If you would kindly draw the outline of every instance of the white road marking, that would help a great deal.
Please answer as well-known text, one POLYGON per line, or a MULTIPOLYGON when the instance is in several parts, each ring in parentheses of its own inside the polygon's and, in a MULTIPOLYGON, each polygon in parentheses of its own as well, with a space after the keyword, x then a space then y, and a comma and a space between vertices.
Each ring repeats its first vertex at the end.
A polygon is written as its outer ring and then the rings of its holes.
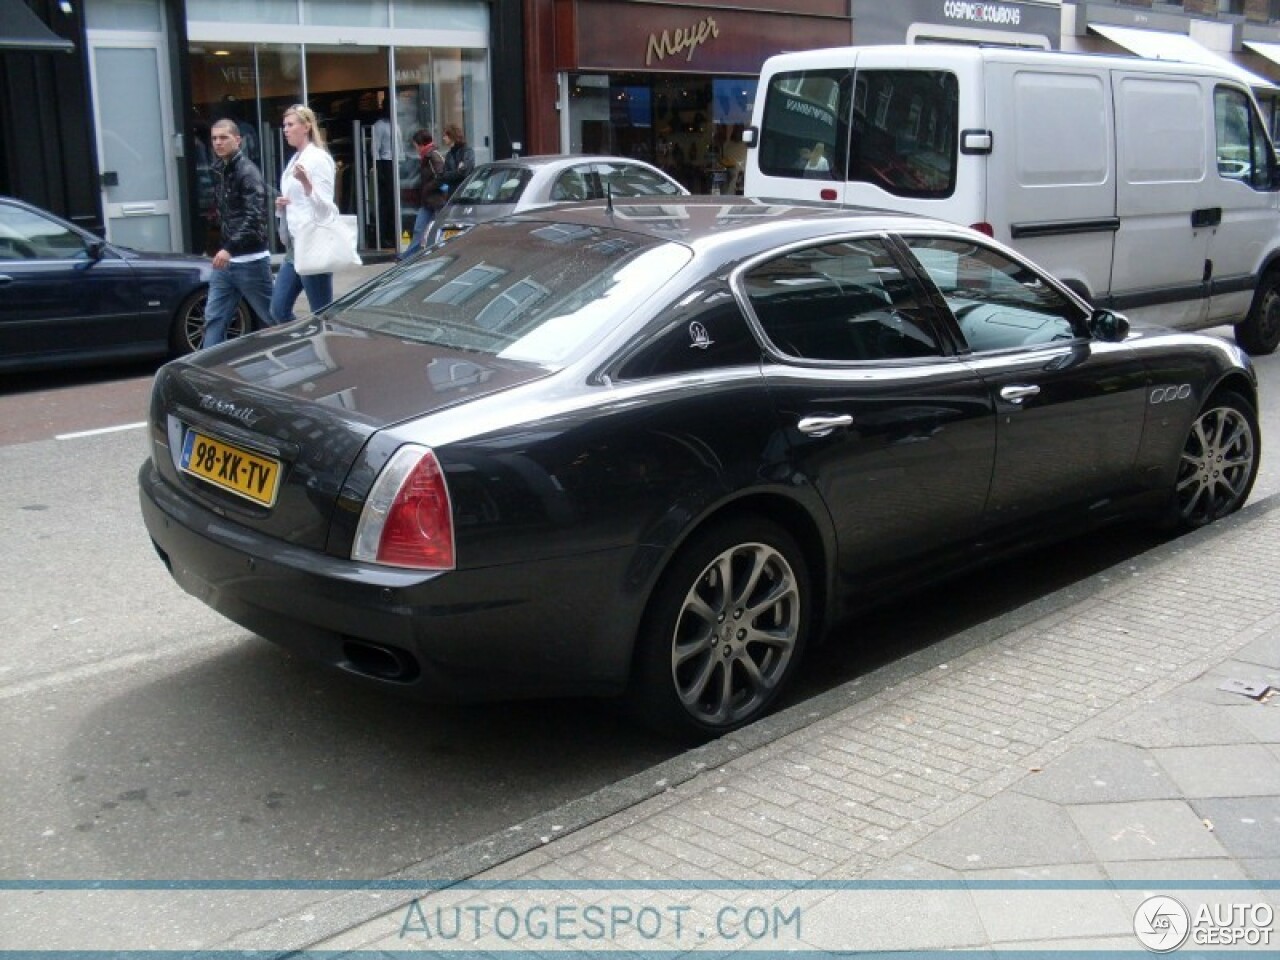
POLYGON ((55 439, 60 440, 76 439, 117 432, 142 428, 146 426, 145 421, 91 430, 55 435, 55 439))

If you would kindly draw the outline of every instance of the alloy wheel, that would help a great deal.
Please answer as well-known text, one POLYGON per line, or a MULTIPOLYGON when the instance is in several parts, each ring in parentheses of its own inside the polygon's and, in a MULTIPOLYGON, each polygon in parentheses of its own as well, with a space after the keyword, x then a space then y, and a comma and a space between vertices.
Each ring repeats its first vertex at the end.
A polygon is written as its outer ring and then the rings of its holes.
POLYGON ((698 721, 717 728, 728 727, 760 710, 786 675, 800 635, 801 601, 796 575, 784 556, 768 544, 744 543, 723 551, 706 567, 688 591, 677 618, 671 650, 671 670, 677 696, 687 712, 698 721))
POLYGON ((1249 492, 1254 477, 1256 450, 1253 425, 1240 410, 1232 406, 1219 406, 1203 412, 1193 426, 1183 449, 1176 486, 1179 517, 1187 526, 1202 526, 1237 510, 1249 492))

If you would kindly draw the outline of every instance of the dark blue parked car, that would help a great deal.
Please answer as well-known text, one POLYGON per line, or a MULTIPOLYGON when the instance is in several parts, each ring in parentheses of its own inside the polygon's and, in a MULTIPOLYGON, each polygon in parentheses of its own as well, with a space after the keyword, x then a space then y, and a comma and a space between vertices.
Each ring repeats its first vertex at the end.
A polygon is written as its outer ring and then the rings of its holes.
MULTIPOLYGON (((182 253, 147 253, 112 244, 41 209, 10 197, 0 197, 0 371, 27 370, 100 362, 182 355, 200 347, 211 264, 208 258, 182 253)), ((228 332, 230 338, 255 328, 257 321, 242 303, 228 332)))

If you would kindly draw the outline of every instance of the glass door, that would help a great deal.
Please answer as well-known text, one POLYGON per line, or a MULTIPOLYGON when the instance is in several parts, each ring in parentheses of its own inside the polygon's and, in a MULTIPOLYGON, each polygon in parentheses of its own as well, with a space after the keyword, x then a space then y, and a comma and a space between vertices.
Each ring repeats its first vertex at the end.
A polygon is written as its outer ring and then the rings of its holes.
POLYGON ((87 34, 107 237, 115 242, 145 250, 168 251, 182 249, 175 166, 171 161, 174 136, 163 11, 158 0, 140 0, 121 10, 103 2, 91 2, 87 9, 87 34))
POLYGON ((385 176, 391 173, 389 166, 379 166, 374 146, 381 146, 382 121, 389 125, 388 66, 389 48, 383 47, 306 45, 307 103, 322 120, 326 141, 336 165, 335 200, 341 212, 356 215, 363 246, 367 250, 396 249, 392 214, 380 220, 379 211, 387 211, 394 198, 394 184, 384 184, 385 176), (375 145, 374 126, 379 125, 379 143, 375 145))

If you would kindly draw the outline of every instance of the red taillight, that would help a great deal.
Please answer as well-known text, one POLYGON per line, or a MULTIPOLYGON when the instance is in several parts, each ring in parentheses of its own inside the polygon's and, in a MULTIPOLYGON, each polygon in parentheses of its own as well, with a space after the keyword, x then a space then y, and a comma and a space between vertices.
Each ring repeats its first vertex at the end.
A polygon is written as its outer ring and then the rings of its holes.
POLYGON ((401 447, 382 470, 365 504, 358 527, 352 558, 383 564, 422 569, 453 569, 455 562, 451 507, 444 475, 431 449, 414 445, 401 447))
POLYGON ((820 199, 827 201, 833 201, 837 199, 837 191, 833 188, 822 188, 820 191, 820 199))
POLYGON ((971 225, 971 228, 990 237, 994 238, 994 230, 991 224, 986 222, 979 222, 971 225))

